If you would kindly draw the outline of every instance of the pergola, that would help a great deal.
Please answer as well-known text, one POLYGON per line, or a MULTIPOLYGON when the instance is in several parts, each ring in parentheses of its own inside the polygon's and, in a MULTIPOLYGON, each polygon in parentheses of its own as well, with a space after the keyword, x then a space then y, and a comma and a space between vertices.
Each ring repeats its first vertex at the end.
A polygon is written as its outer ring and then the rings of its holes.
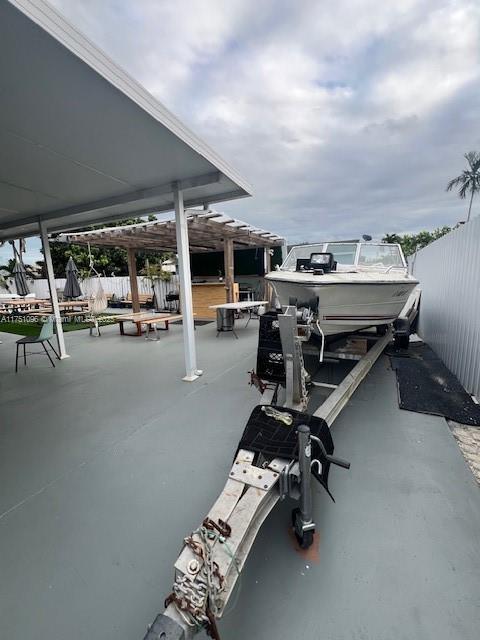
MULTIPOLYGON (((287 244, 283 238, 273 233, 252 226, 242 221, 229 217, 222 213, 198 210, 185 210, 190 253, 206 253, 214 251, 224 251, 224 261, 225 283, 227 290, 227 301, 233 301, 234 268, 234 250, 255 247, 265 248, 265 269, 270 270, 270 248, 280 246, 284 252, 287 244)), ((109 247, 119 247, 127 250, 133 312, 140 308, 138 293, 135 254, 137 250, 150 251, 159 251, 166 250, 177 251, 177 229, 175 220, 157 220, 137 224, 113 227, 84 232, 71 232, 59 235, 59 240, 70 243, 109 247)))
POLYGON ((251 195, 251 188, 233 169, 140 85, 72 26, 52 7, 41 0, 10 0, 0 3, 0 241, 41 234, 61 357, 67 357, 55 288, 48 234, 111 220, 175 210, 177 248, 186 319, 183 325, 186 363, 186 379, 195 380, 197 369, 191 308, 188 234, 185 207, 201 206, 251 195))

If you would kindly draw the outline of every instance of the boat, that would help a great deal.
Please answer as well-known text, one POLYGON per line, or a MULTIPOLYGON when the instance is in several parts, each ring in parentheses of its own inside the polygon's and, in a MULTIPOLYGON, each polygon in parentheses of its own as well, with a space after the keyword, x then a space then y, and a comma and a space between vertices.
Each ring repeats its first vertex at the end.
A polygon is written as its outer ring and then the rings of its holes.
POLYGON ((333 242, 296 246, 292 248, 280 268, 265 275, 266 280, 272 285, 280 305, 294 304, 299 308, 309 308, 315 314, 317 330, 325 336, 354 332, 373 327, 385 327, 398 317, 418 282, 414 277, 408 274, 407 264, 400 246, 395 243, 356 242, 333 242))

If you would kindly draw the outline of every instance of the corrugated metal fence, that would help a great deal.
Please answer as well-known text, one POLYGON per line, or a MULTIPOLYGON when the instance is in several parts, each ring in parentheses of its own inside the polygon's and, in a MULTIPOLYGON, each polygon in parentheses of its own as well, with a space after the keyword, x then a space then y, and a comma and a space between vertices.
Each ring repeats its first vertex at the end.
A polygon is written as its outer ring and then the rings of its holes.
POLYGON ((422 293, 419 321, 419 334, 435 351, 443 360, 450 370, 456 375, 468 392, 480 399, 480 216, 479 216, 421 250, 410 259, 412 272, 420 282, 422 293))

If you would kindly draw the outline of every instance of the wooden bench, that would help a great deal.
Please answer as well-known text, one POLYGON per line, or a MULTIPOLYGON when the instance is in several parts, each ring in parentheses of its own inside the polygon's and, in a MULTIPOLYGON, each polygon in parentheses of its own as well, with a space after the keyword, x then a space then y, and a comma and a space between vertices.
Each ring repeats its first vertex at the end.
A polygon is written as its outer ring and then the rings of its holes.
POLYGON ((53 309, 50 309, 46 308, 42 310, 36 310, 24 312, 23 316, 24 315, 28 316, 45 317, 51 315, 53 315, 53 309))
MULTIPOLYGON (((139 293, 138 296, 140 305, 144 305, 145 306, 148 304, 153 302, 153 294, 145 294, 139 293)), ((132 306, 132 299, 131 294, 130 292, 127 296, 126 301, 125 299, 124 304, 128 306, 132 306)))
MULTIPOLYGON (((79 310, 75 311, 67 311, 63 309, 60 309, 60 313, 61 317, 69 317, 84 316, 89 313, 88 309, 79 310)), ((54 314, 53 308, 45 308, 42 310, 38 310, 26 312, 25 315, 30 316, 36 316, 40 317, 52 315, 54 314)))
POLYGON ((157 324, 164 322, 165 328, 160 330, 168 330, 170 322, 174 322, 183 318, 182 314, 174 314, 164 313, 154 314, 144 312, 114 316, 117 323, 119 323, 121 335, 127 335, 142 336, 142 325, 145 325, 147 329, 146 333, 147 333, 146 339, 148 339, 148 332, 154 330, 157 337, 157 324), (137 332, 134 334, 124 332, 124 322, 131 322, 135 324, 137 328, 137 332))
POLYGON ((89 314, 88 308, 84 310, 74 311, 65 311, 61 313, 61 317, 84 317, 89 314))

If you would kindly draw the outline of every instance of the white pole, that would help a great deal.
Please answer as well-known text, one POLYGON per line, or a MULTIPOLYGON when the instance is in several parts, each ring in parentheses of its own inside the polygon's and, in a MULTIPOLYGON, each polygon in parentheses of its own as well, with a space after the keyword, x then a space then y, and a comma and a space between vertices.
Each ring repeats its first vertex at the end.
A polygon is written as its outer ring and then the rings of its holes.
POLYGON ((174 199, 177 249, 179 269, 181 309, 183 321, 184 350, 186 374, 183 380, 188 381, 193 381, 199 377, 203 372, 197 369, 192 296, 189 249, 188 228, 186 216, 184 208, 183 192, 177 188, 174 191, 174 199))
POLYGON ((285 261, 288 253, 287 243, 286 240, 282 243, 281 248, 282 263, 285 261))
POLYGON ((63 330, 55 283, 55 279, 49 243, 48 236, 48 232, 44 221, 39 220, 40 234, 43 250, 44 259, 47 273, 47 279, 52 306, 55 320, 58 345, 60 359, 64 359, 69 357, 66 351, 63 330))

